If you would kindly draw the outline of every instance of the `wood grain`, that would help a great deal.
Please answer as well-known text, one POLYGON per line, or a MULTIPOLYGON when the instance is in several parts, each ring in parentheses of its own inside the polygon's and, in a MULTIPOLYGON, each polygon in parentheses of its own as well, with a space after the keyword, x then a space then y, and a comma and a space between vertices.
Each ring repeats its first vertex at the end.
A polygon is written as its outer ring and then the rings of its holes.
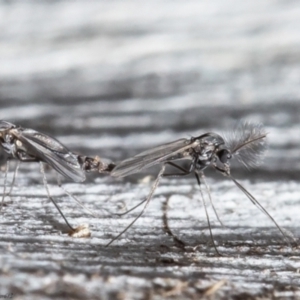
POLYGON ((207 178, 218 214, 226 227, 220 226, 209 205, 214 240, 223 256, 217 257, 211 242, 198 188, 194 177, 163 179, 146 212, 128 232, 106 249, 106 244, 132 221, 138 210, 122 217, 112 215, 139 203, 150 190, 157 168, 120 180, 104 176, 89 176, 85 183, 64 182, 63 186, 97 215, 91 217, 57 186, 55 172, 46 170, 51 192, 72 225, 90 224, 91 238, 68 237, 68 230, 55 208, 47 199, 38 164, 22 164, 11 198, 7 197, 0 217, 0 296, 11 296, 15 299, 200 299, 255 299, 259 298, 296 299, 300 297, 299 286, 300 251, 293 239, 299 244, 298 222, 300 211, 299 165, 300 129, 300 61, 299 50, 300 6, 297 1, 162 1, 140 2, 118 1, 74 1, 27 3, 0 3, 0 118, 56 137, 73 151, 119 161, 153 146, 210 131, 222 134, 232 128, 237 120, 244 118, 264 123, 268 132, 269 149, 263 165, 250 171, 235 163, 231 172, 263 205, 290 237, 291 245, 287 244, 272 222, 264 215, 229 181, 209 171, 207 178), (166 230, 166 218, 170 231, 166 230))

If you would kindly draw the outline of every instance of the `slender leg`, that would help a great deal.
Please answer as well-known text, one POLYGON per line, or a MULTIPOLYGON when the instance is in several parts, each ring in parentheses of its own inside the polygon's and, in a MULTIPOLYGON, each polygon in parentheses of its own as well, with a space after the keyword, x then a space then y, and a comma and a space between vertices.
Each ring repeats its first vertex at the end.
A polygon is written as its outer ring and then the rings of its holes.
POLYGON ((4 178, 4 185, 2 198, 0 210, 1 211, 3 207, 4 201, 6 194, 6 190, 7 176, 9 169, 9 160, 7 160, 6 164, 6 168, 4 178))
MULTIPOLYGON (((171 162, 167 162, 166 164, 170 165, 182 171, 184 173, 167 174, 163 174, 160 176, 165 177, 170 177, 185 176, 191 173, 191 167, 190 170, 187 170, 181 167, 176 164, 171 162)), ((148 198, 147 198, 143 200, 138 204, 132 208, 123 213, 116 213, 112 215, 122 216, 125 215, 134 210, 141 205, 146 202, 148 198)))
POLYGON ((211 205, 218 220, 222 227, 225 227, 218 215, 218 214, 212 200, 209 186, 207 184, 204 173, 201 173, 201 178, 204 183, 206 189, 209 196, 209 198, 211 205))
POLYGON ((57 204, 54 200, 50 195, 49 189, 47 183, 46 175, 45 174, 44 167, 42 162, 40 162, 40 169, 43 176, 43 181, 48 197, 52 202, 55 206, 62 217, 70 229, 73 231, 75 230, 69 223, 64 215, 57 204))
POLYGON ((221 255, 217 249, 217 248, 214 241, 212 232, 211 227, 209 216, 207 210, 205 199, 202 192, 200 179, 198 174, 196 172, 194 173, 197 181, 200 188, 201 197, 202 201, 205 211, 207 221, 209 228, 210 235, 213 246, 216 252, 220 257, 221 255))
POLYGON ((131 212, 136 209, 136 208, 140 206, 147 201, 148 197, 147 198, 143 200, 138 204, 132 208, 130 209, 125 212, 121 213, 113 213, 113 215, 120 216, 126 215, 127 214, 131 212))
POLYGON ((98 216, 94 214, 91 210, 84 206, 82 202, 75 196, 73 195, 64 188, 63 186, 59 185, 60 188, 71 198, 80 206, 90 214, 94 217, 97 218, 98 218, 98 216))
POLYGON ((69 192, 62 186, 61 179, 59 175, 57 175, 57 182, 59 187, 71 198, 80 206, 85 210, 92 215, 92 216, 97 217, 92 211, 85 207, 82 203, 77 197, 73 195, 69 192))
MULTIPOLYGON (((280 232, 283 236, 288 245, 290 245, 291 244, 289 240, 287 235, 284 232, 284 231, 278 224, 275 220, 259 202, 256 198, 241 185, 235 178, 231 176, 229 171, 225 169, 219 168, 218 166, 214 166, 216 170, 226 177, 230 178, 234 183, 246 196, 254 205, 258 207, 258 209, 262 212, 270 219, 280 232)), ((292 238, 293 240, 296 245, 297 245, 297 243, 293 237, 292 238)))
POLYGON ((168 204, 170 197, 169 195, 166 199, 166 200, 163 205, 163 223, 165 232, 172 237, 175 243, 179 248, 184 249, 185 247, 185 243, 176 237, 172 232, 168 224, 167 209, 168 211, 168 204))
POLYGON ((189 169, 190 170, 187 170, 176 164, 172 162, 167 162, 166 164, 170 165, 180 170, 181 172, 182 170, 182 173, 164 174, 161 176, 166 177, 170 177, 185 176, 189 174, 193 171, 193 167, 194 163, 192 163, 189 169))
POLYGON ((12 181, 10 189, 7 195, 10 195, 13 189, 15 182, 18 172, 20 165, 20 161, 17 161, 17 165, 14 172, 12 181))
MULTIPOLYGON (((235 184, 247 197, 252 203, 256 206, 272 221, 283 236, 286 241, 288 245, 292 245, 291 244, 287 236, 284 232, 283 230, 274 219, 261 204, 257 201, 255 197, 251 194, 234 178, 230 175, 227 175, 235 184)), ((293 237, 294 242, 296 243, 295 239, 293 237)))
MULTIPOLYGON (((163 177, 180 176, 185 176, 191 173, 193 169, 191 166, 189 170, 187 170, 181 167, 174 163, 170 162, 166 163, 169 164, 178 169, 179 169, 185 173, 173 174, 163 174, 163 177)), ((220 219, 213 203, 212 200, 209 187, 205 179, 204 173, 201 173, 201 178, 202 178, 206 188, 208 195, 209 195, 209 199, 215 214, 218 220, 222 227, 225 227, 221 220, 220 219)), ((192 165, 193 167, 193 164, 192 165)))
POLYGON ((142 210, 134 220, 119 234, 109 242, 106 246, 107 247, 113 243, 116 240, 132 226, 142 215, 146 209, 155 191, 164 172, 166 167, 164 163, 155 181, 154 182, 150 192, 145 202, 146 202, 145 205, 142 210))

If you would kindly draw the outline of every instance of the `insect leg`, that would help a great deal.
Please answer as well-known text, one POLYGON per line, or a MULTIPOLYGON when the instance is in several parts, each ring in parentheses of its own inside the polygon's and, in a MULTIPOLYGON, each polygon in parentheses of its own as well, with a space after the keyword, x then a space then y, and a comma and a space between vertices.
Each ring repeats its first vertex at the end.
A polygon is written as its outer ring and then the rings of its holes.
POLYGON ((7 195, 10 195, 14 186, 14 185, 17 175, 20 165, 20 163, 21 162, 17 161, 17 164, 14 172, 12 181, 10 189, 7 195))
POLYGON ((121 216, 125 215, 134 210, 141 205, 147 201, 148 197, 147 198, 143 200, 138 204, 132 208, 126 211, 127 212, 119 213, 113 213, 113 215, 121 216))
POLYGON ((59 187, 71 198, 80 206, 90 214, 94 217, 97 218, 99 217, 95 215, 91 210, 84 206, 82 202, 75 196, 73 195, 69 192, 62 186, 59 183, 59 187))
POLYGON ((170 165, 178 169, 184 173, 165 174, 161 175, 164 177, 170 177, 175 176, 173 177, 180 176, 185 176, 191 173, 193 170, 192 166, 194 166, 194 165, 192 162, 191 167, 190 166, 189 170, 186 169, 172 162, 167 162, 166 164, 170 165))
POLYGON ((4 178, 4 185, 2 198, 0 210, 2 210, 4 202, 4 201, 6 194, 6 190, 7 176, 9 169, 9 160, 7 160, 6 164, 6 168, 4 178))
POLYGON ((170 198, 170 196, 167 196, 166 200, 163 204, 163 226, 166 233, 172 237, 176 245, 177 246, 182 249, 186 248, 185 247, 185 243, 175 236, 172 232, 168 224, 168 219, 167 215, 168 205, 170 198))
MULTIPOLYGON (((225 227, 221 220, 220 219, 217 212, 212 200, 209 186, 207 184, 204 173, 201 174, 201 180, 202 178, 206 189, 209 196, 209 199, 215 214, 218 220, 221 225, 221 226, 225 227)), ((189 174, 194 170, 191 168, 188 170, 185 169, 179 166, 174 163, 170 162, 166 163, 171 165, 177 168, 184 172, 185 173, 173 174, 163 174, 163 177, 180 176, 184 176, 189 174)), ((194 166, 194 164, 190 165, 193 166, 194 166)))
POLYGON ((10 195, 14 186, 15 180, 17 176, 17 174, 20 164, 20 163, 18 160, 17 163, 16 168, 15 168, 12 181, 9 192, 6 195, 6 189, 7 175, 9 167, 9 159, 7 162, 5 175, 4 184, 4 189, 2 199, 0 210, 1 211, 2 209, 5 197, 10 195))
MULTIPOLYGON (((185 176, 191 173, 193 169, 194 164, 192 162, 192 164, 189 170, 187 170, 176 164, 172 162, 167 162, 164 164, 168 164, 182 171, 184 173, 168 174, 162 174, 162 177, 168 177, 185 176)), ((130 212, 134 210, 141 205, 147 201, 147 198, 143 200, 138 204, 132 208, 123 213, 116 213, 112 215, 122 216, 125 215, 130 212)))
MULTIPOLYGON (((192 170, 187 170, 183 168, 172 162, 167 162, 164 164, 168 164, 180 170, 185 173, 171 174, 162 174, 162 177, 182 176, 185 176, 191 173, 192 170)), ((143 200, 138 204, 132 208, 123 213, 116 213, 112 215, 122 216, 125 215, 130 212, 134 210, 141 205, 147 201, 147 198, 143 200)))
POLYGON ((201 176, 201 178, 204 183, 206 189, 209 196, 209 198, 211 205, 218 220, 222 227, 225 227, 221 220, 220 219, 217 212, 212 200, 211 196, 210 189, 206 181, 204 173, 202 173, 201 176))
POLYGON ((160 179, 161 179, 166 167, 164 163, 155 181, 154 182, 150 192, 146 200, 144 201, 146 202, 145 205, 142 210, 138 215, 125 229, 109 242, 106 246, 107 247, 110 245, 122 235, 141 217, 148 205, 159 183, 160 179))
MULTIPOLYGON (((184 173, 170 174, 162 174, 162 177, 183 176, 185 176, 191 173, 192 171, 191 166, 189 170, 187 170, 176 164, 172 162, 167 162, 164 164, 168 164, 182 171, 184 173)), ((138 204, 132 208, 123 213, 116 213, 112 215, 116 215, 121 216, 126 214, 134 210, 141 205, 147 201, 147 198, 146 198, 138 204)))
POLYGON ((64 215, 57 204, 54 200, 50 195, 49 189, 47 183, 47 181, 44 169, 43 162, 40 162, 40 169, 43 176, 43 181, 48 197, 52 202, 55 206, 62 217, 70 229, 73 231, 75 230, 69 223, 64 215))
POLYGON ((217 248, 214 241, 211 226, 209 216, 207 210, 205 199, 202 192, 200 179, 198 174, 196 172, 194 173, 200 189, 201 197, 202 201, 205 211, 207 221, 209 228, 210 235, 213 246, 216 252, 220 257, 221 255, 217 249, 217 248))
POLYGON ((256 199, 253 195, 249 192, 237 181, 230 175, 228 175, 229 177, 242 192, 246 195, 248 199, 262 211, 275 225, 280 232, 281 233, 288 244, 289 245, 290 245, 290 241, 289 241, 287 236, 284 232, 283 230, 274 219, 267 211, 256 199))

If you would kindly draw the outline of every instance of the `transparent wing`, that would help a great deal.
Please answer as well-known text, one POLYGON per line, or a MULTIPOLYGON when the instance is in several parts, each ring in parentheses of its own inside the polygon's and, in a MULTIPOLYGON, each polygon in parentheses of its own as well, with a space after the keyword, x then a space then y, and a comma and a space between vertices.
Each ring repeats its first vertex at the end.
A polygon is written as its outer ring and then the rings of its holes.
POLYGON ((184 158, 183 153, 187 150, 198 144, 198 141, 192 142, 187 139, 180 139, 170 143, 164 144, 143 152, 131 158, 125 160, 121 162, 112 170, 111 175, 117 177, 124 177, 128 175, 136 173, 142 170, 163 162, 180 159, 184 158))
POLYGON ((63 145, 60 142, 53 138, 33 130, 29 129, 24 129, 20 134, 19 131, 14 132, 15 136, 21 141, 30 155, 42 161, 48 163, 52 167, 59 173, 65 177, 70 179, 76 182, 81 182, 85 180, 85 174, 80 165, 78 161, 77 156, 71 152, 63 145))

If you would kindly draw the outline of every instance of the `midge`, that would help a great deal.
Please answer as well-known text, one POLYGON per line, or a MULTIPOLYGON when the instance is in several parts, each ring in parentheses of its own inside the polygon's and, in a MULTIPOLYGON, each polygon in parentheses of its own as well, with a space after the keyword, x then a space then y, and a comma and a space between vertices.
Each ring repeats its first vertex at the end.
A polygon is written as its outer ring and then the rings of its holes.
MULTIPOLYGON (((266 133, 262 125, 248 122, 240 122, 235 129, 227 139, 215 133, 210 132, 188 139, 183 138, 173 142, 165 144, 143 152, 131 158, 125 160, 121 162, 111 171, 111 175, 115 177, 124 177, 159 164, 163 165, 162 166, 154 182, 150 192, 147 198, 129 211, 131 211, 143 203, 145 204, 142 210, 138 215, 122 232, 109 242, 107 246, 117 239, 133 225, 144 212, 150 201, 162 177, 179 176, 185 176, 191 173, 195 175, 199 187, 202 181, 207 188, 203 171, 210 166, 223 175, 231 179, 234 183, 248 198, 253 203, 266 215, 270 218, 286 239, 284 232, 261 204, 231 175, 230 168, 230 159, 235 158, 247 167, 254 167, 258 165, 263 157, 266 147, 266 133), (177 169, 177 173, 166 174, 165 171, 167 165, 177 169), (189 161, 188 168, 184 168, 176 163, 185 160, 189 161)), ((209 218, 204 197, 200 187, 201 196, 206 215, 212 242, 217 253, 218 252, 213 239, 209 218)), ((210 194, 207 187, 210 201, 216 214, 216 211, 212 203, 210 194)))
MULTIPOLYGON (((100 173, 107 173, 113 168, 114 164, 107 164, 103 162, 97 157, 93 158, 72 153, 67 147, 54 138, 34 130, 20 127, 6 121, 0 120, 0 143, 5 152, 9 155, 7 162, 4 185, 4 190, 2 200, 2 204, 5 196, 10 194, 13 187, 20 161, 21 162, 40 162, 40 167, 48 197, 53 203, 69 227, 74 230, 67 220, 54 200, 50 195, 44 170, 43 163, 46 163, 64 177, 70 179, 75 182, 83 182, 86 178, 86 172, 96 171, 100 173), (14 173, 12 184, 9 192, 6 195, 6 182, 10 159, 14 159, 18 160, 18 163, 14 173)), ((64 189, 66 193, 78 202, 78 201, 64 189)))

